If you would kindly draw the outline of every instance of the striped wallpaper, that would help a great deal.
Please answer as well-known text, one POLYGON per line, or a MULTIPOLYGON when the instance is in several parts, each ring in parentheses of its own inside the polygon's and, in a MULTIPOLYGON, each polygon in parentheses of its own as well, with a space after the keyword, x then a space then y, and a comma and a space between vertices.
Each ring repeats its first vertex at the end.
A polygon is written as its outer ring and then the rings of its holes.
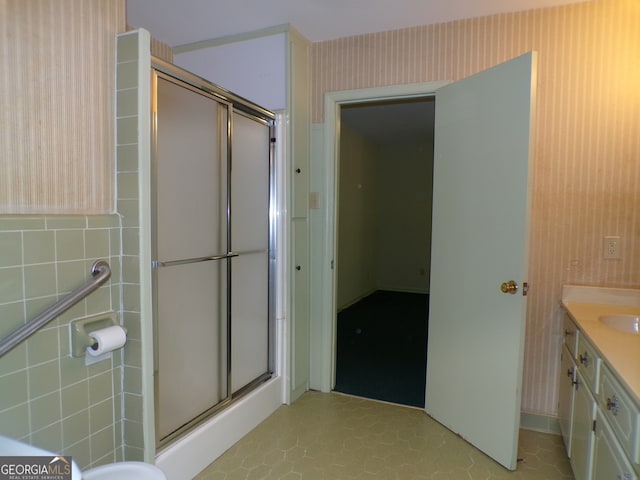
POLYGON ((0 44, 11 48, 0 48, 0 213, 106 213, 114 211, 114 146, 115 34, 125 29, 125 0, 73 0, 43 1, 2 0, 0 4, 0 44))
POLYGON ((312 49, 312 111, 314 123, 323 123, 323 100, 325 92, 440 80, 457 80, 531 50, 539 51, 538 97, 534 155, 533 201, 528 313, 523 400, 523 411, 553 415, 557 412, 558 372, 561 341, 560 285, 568 282, 640 288, 640 0, 606 0, 473 19, 339 39, 313 44, 312 49), (602 255, 604 235, 620 235, 622 260, 603 260, 602 255))

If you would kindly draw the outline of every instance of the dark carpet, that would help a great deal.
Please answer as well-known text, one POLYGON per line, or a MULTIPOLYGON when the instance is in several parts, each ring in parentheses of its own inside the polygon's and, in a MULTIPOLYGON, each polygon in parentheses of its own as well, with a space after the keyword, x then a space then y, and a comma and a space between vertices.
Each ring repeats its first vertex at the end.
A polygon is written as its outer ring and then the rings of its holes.
POLYGON ((337 324, 337 346, 336 391, 358 396, 411 406, 425 407, 426 354, 428 315, 428 295, 422 294, 382 291, 378 291, 338 313, 337 324))

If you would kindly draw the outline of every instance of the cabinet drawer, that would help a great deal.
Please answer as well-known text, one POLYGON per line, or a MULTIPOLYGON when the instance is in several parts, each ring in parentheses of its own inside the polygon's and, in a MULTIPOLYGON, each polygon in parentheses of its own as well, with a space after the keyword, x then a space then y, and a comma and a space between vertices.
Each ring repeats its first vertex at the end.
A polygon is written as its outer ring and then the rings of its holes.
POLYGON ((573 321, 568 314, 564 315, 563 329, 563 333, 564 343, 567 347, 573 358, 576 359, 576 354, 578 347, 579 330, 573 321))
POLYGON ((601 360, 596 351, 583 335, 578 336, 577 364, 578 368, 581 372, 585 380, 595 395, 598 395, 599 381, 599 375, 601 360))
POLYGON ((640 464, 640 407, 636 404, 632 400, 608 368, 604 367, 601 373, 598 398, 604 415, 610 423, 622 446, 629 456, 631 461, 636 464, 640 464))

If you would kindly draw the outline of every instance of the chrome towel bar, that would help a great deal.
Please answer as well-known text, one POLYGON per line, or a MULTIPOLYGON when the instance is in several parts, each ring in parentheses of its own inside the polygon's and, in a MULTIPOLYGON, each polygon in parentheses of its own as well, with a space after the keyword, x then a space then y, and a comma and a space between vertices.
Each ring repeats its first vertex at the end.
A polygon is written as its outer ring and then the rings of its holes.
POLYGON ((96 290, 105 282, 109 279, 111 272, 109 265, 105 260, 98 260, 93 265, 91 270, 92 278, 31 320, 10 334, 0 341, 0 357, 11 350, 44 326, 96 290))
POLYGON ((228 252, 230 253, 224 254, 211 256, 192 258, 180 260, 170 261, 152 261, 152 268, 157 269, 157 268, 174 266, 205 262, 209 261, 213 261, 226 259, 238 256, 240 254, 232 252, 228 252))

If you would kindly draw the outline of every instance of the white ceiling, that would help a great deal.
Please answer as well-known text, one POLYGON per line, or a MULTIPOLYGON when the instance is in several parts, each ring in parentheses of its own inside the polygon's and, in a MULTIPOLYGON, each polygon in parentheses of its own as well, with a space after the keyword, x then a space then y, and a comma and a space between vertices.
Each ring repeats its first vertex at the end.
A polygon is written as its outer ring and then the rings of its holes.
POLYGON ((142 27, 150 31, 153 37, 173 47, 195 42, 255 31, 284 24, 291 24, 308 39, 315 42, 356 35, 438 23, 499 13, 518 11, 576 3, 588 0, 127 0, 127 22, 134 27, 142 27))
MULTIPOLYGON (((256 31, 289 23, 310 41, 315 42, 356 35, 438 23, 493 14, 564 5, 588 0, 127 0, 127 21, 130 26, 148 29, 152 36, 172 47, 256 31)), ((426 132, 433 132, 433 101, 421 104, 364 106, 343 110, 342 122, 379 143, 393 143, 424 138, 426 132)))

